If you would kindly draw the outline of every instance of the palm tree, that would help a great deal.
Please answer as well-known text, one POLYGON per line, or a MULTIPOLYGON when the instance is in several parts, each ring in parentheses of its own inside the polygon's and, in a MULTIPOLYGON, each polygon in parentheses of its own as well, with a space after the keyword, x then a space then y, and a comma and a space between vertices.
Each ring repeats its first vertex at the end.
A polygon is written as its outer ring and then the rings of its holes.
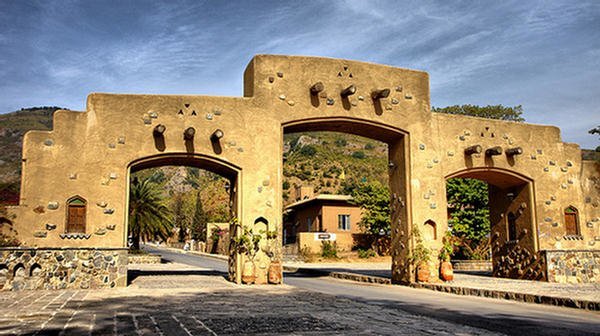
POLYGON ((135 178, 131 185, 129 207, 129 233, 133 238, 132 249, 139 249, 139 242, 141 238, 145 240, 160 238, 165 240, 170 236, 173 227, 171 210, 165 206, 162 192, 157 185, 147 180, 140 182, 135 178))

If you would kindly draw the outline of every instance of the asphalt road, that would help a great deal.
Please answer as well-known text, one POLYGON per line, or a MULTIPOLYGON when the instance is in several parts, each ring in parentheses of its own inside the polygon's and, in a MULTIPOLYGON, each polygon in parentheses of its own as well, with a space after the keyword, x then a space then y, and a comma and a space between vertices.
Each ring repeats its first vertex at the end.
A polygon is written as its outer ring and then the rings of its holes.
MULTIPOLYGON (((462 296, 400 286, 366 284, 329 278, 286 273, 283 281, 288 285, 307 290, 345 297, 370 304, 379 305, 437 319, 512 335, 600 335, 600 313, 583 311, 578 309, 558 307, 468 296, 462 296)), ((163 249, 146 246, 149 251, 160 253, 164 259, 175 262, 214 270, 225 273, 227 269, 226 261, 190 254, 183 254, 163 249)))

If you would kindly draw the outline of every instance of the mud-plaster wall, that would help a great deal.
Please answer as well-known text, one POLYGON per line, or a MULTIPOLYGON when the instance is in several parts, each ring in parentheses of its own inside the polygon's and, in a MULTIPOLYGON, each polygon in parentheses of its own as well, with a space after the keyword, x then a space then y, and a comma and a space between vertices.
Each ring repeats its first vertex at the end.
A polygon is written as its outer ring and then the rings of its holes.
MULTIPOLYGON (((155 155, 193 152, 195 157, 207 157, 239 170, 237 191, 238 203, 235 209, 243 225, 251 225, 261 216, 268 220, 269 230, 281 230, 282 190, 282 137, 285 130, 341 130, 388 142, 391 163, 393 280, 397 282, 408 282, 414 273, 405 260, 410 246, 410 223, 422 227, 429 218, 437 223, 437 240, 426 242, 435 250, 439 249, 446 226, 445 176, 468 168, 491 167, 520 174, 532 181, 533 243, 532 249, 592 249, 598 234, 598 164, 583 163, 577 145, 561 143, 558 128, 431 113, 428 73, 366 63, 334 59, 261 55, 253 58, 244 74, 244 97, 90 94, 86 112, 58 111, 54 114, 54 128, 51 132, 31 131, 24 137, 21 205, 15 209, 18 237, 26 246, 125 247, 128 182, 128 167, 134 160, 155 155), (66 199, 78 195, 88 200, 86 236, 65 238, 66 199), (465 157, 463 148, 479 143, 484 149, 494 146, 523 147, 523 154, 510 160, 505 154, 489 160, 484 155, 465 157), (580 211, 581 239, 564 240, 564 221, 562 212, 570 204, 580 211), (158 123, 166 126, 164 150, 157 148, 151 131, 158 123), (222 151, 215 151, 209 137, 218 127, 225 135, 219 142, 222 151), (183 132, 188 126, 196 129, 192 150, 183 140, 183 132), (389 97, 371 100, 371 91, 383 88, 390 88, 389 97), (339 93, 351 84, 356 85, 356 93, 344 100, 339 93), (309 89, 315 82, 322 82, 325 90, 313 96, 309 89)), ((265 281, 267 260, 263 254, 258 282, 265 281)))

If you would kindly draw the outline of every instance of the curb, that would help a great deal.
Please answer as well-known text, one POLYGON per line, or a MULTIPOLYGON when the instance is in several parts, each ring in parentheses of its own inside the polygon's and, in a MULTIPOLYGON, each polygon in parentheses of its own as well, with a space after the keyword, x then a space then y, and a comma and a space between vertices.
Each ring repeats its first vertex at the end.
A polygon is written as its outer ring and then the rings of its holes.
MULTIPOLYGON (((484 297, 498 299, 502 299, 519 302, 540 304, 580 309, 592 311, 600 311, 600 301, 579 300, 570 298, 541 295, 495 290, 466 287, 462 287, 439 284, 419 283, 412 283, 406 286, 418 289, 425 289, 447 293, 458 295, 484 297)), ((371 276, 347 272, 332 272, 320 269, 299 268, 284 266, 284 270, 290 272, 297 272, 307 274, 325 276, 358 282, 392 285, 391 279, 382 277, 371 276)))

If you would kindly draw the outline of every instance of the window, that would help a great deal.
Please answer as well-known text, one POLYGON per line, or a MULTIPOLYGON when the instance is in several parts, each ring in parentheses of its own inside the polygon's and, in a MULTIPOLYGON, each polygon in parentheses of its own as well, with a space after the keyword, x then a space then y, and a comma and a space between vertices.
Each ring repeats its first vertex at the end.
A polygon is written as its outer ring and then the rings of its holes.
POLYGON ((508 225, 508 240, 511 241, 516 241, 517 239, 517 231, 516 220, 516 216, 514 213, 510 212, 509 213, 507 217, 508 225))
POLYGON ((338 229, 347 231, 350 230, 350 215, 344 214, 340 215, 338 215, 338 229))
POLYGON ((312 220, 311 218, 307 218, 307 230, 308 232, 312 232, 312 220))
POLYGON ((579 235, 578 222, 578 211, 575 207, 571 206, 570 206, 565 209, 564 215, 565 217, 565 223, 566 235, 579 235))
POLYGON ((66 233, 86 233, 86 202, 82 197, 77 196, 72 198, 67 201, 67 212, 66 233))

